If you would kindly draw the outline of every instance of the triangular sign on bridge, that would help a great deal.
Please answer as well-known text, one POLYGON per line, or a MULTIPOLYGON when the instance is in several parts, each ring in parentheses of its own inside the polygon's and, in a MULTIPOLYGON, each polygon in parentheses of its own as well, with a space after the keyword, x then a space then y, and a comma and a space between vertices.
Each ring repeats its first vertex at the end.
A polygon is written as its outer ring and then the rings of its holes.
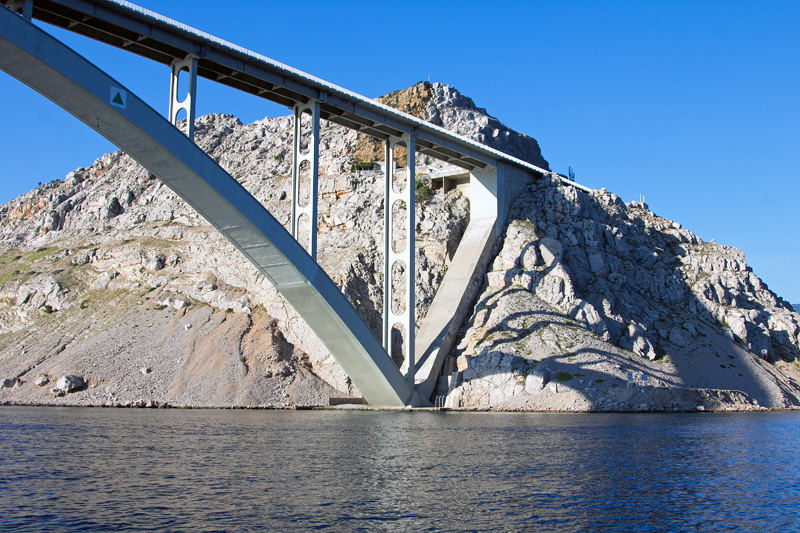
POLYGON ((112 86, 110 89, 110 98, 109 102, 112 106, 124 109, 126 108, 127 94, 125 90, 112 86))

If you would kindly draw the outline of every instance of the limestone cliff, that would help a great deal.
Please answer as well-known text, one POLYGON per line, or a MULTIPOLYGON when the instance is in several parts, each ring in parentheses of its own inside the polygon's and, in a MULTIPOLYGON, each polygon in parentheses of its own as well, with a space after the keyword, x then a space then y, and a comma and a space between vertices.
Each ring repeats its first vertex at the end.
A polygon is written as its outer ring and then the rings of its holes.
MULTIPOLYGON (((169 190, 128 157, 117 151, 0 207, 0 402, 72 404, 228 406, 326 405, 332 398, 359 396, 345 375, 298 315, 240 254, 169 190), (51 391, 58 376, 82 375, 86 386, 63 396, 51 391)), ((453 374, 438 393, 452 406, 521 409, 595 410, 729 408, 797 406, 799 317, 749 270, 740 251, 704 242, 677 224, 658 217, 641 204, 626 204, 605 191, 586 194, 548 177, 530 188, 517 202, 475 308, 451 357, 453 374)), ((382 159, 370 141, 340 126, 322 123, 320 149, 319 261, 379 337, 382 294, 382 173, 377 170, 354 171, 355 163, 382 159)), ((291 118, 268 118, 245 126, 232 116, 211 115, 197 119, 197 143, 250 191, 285 225, 289 224, 291 188, 291 118)), ((422 83, 382 97, 384 102, 547 169, 534 139, 508 129, 450 86, 422 83)), ((420 195, 417 208, 417 320, 424 316, 469 220, 469 204, 458 190, 420 195)), ((418 163, 420 183, 444 164, 420 156, 418 163)))

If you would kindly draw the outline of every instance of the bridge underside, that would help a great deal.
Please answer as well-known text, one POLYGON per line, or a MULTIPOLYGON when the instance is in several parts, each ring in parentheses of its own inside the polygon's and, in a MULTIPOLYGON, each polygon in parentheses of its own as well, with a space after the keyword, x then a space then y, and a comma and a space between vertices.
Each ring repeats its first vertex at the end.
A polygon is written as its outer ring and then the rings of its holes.
POLYGON ((164 118, 120 84, 48 34, 7 9, 0 9, 0 68, 59 105, 122 149, 167 185, 203 216, 247 257, 299 313, 320 338, 368 402, 375 405, 398 406, 420 404, 419 398, 363 320, 317 263, 258 201, 199 148, 164 118))
MULTIPOLYGON (((119 0, 0 0, 0 4, 25 5, 30 17, 170 66, 183 63, 190 58, 195 59, 197 75, 294 109, 315 100, 319 102, 321 118, 384 140, 414 134, 418 152, 469 170, 494 165, 498 158, 515 159, 507 155, 470 140, 458 137, 440 128, 275 61, 127 2, 119 0)), ((542 173, 546 171, 522 161, 514 160, 532 171, 542 173)))

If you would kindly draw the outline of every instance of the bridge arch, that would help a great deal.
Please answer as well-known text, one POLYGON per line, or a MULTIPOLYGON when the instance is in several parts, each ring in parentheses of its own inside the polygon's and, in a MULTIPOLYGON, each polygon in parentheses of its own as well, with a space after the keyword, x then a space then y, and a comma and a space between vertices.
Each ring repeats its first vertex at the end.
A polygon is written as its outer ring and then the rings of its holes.
POLYGON ((59 41, 8 9, 1 8, 0 16, 0 68, 54 102, 122 149, 173 190, 227 238, 276 288, 299 313, 318 336, 369 403, 390 406, 419 405, 421 402, 366 324, 322 269, 289 233, 257 200, 186 136, 126 88, 59 41))

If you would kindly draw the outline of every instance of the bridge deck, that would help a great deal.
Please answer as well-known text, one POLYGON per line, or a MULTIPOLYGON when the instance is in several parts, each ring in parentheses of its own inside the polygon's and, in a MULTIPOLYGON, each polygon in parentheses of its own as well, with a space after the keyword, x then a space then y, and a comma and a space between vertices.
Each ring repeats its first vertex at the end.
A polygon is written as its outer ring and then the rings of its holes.
POLYGON ((289 107, 315 99, 320 101, 321 117, 381 139, 414 133, 416 137, 417 151, 468 169, 483 168, 501 161, 539 175, 544 174, 546 170, 456 134, 261 55, 128 2, 120 0, 35 0, 33 7, 34 18, 168 65, 175 61, 183 61, 188 53, 198 57, 198 75, 289 107))

